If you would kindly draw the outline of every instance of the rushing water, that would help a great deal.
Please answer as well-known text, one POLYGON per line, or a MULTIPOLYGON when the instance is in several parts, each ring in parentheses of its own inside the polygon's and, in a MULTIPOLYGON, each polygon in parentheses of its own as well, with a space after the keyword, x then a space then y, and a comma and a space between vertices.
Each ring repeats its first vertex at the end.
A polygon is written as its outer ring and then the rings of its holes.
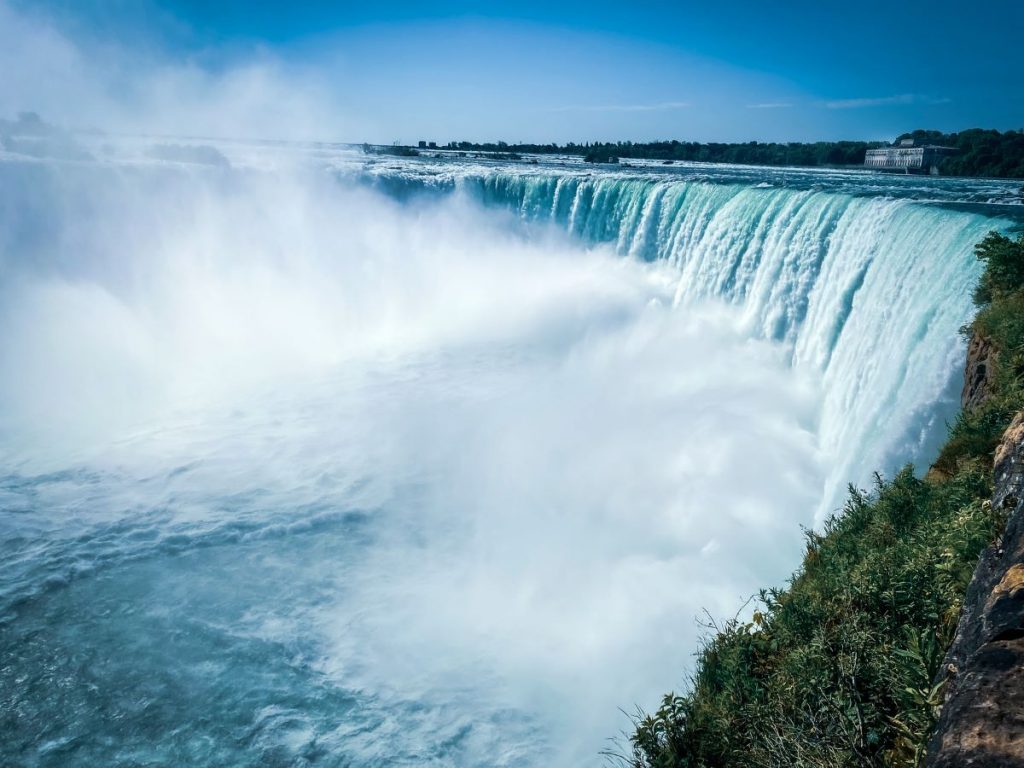
POLYGON ((909 460, 927 463, 955 407, 970 289, 978 273, 970 248, 988 229, 1016 227, 1014 184, 696 165, 595 170, 564 159, 502 164, 455 157, 373 161, 341 148, 228 144, 194 153, 141 140, 95 140, 72 160, 0 154, 0 719, 0 763, 5 765, 588 766, 629 721, 617 709, 655 705, 661 693, 679 685, 699 636, 698 613, 729 617, 758 586, 781 583, 800 558, 801 530, 841 505, 844 486, 909 460))

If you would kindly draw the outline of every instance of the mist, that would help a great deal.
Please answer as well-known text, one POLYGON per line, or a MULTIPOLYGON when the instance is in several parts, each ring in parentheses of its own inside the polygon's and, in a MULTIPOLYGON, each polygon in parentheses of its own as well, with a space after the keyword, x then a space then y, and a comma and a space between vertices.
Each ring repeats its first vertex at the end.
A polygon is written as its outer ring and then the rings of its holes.
POLYGON ((76 29, 67 17, 38 8, 11 5, 0 1, 0 70, 10 74, 0 84, 0 117, 11 117, 23 111, 37 112, 61 128, 100 133, 292 140, 336 140, 349 132, 348 120, 329 87, 325 73, 313 64, 289 61, 265 47, 251 45, 226 58, 209 49, 181 58, 151 40, 137 40, 134 45, 112 38, 67 31, 76 29))
MULTIPOLYGON (((48 670, 40 702, 10 743, 31 745, 43 729, 49 756, 78 743, 76 758, 99 765, 134 761, 213 765, 250 760, 303 765, 326 756, 356 765, 590 765, 631 722, 619 709, 654 708, 669 686, 682 687, 707 622, 741 615, 758 587, 781 584, 803 551, 802 527, 819 523, 839 472, 863 471, 854 452, 863 442, 881 455, 894 446, 841 425, 865 381, 897 390, 902 374, 879 365, 854 382, 823 372, 821 359, 875 354, 875 344, 827 348, 763 329, 782 325, 777 311, 686 288, 719 280, 712 267, 727 251, 711 240, 692 243, 684 258, 648 260, 475 198, 464 189, 397 200, 360 181, 366 159, 337 149, 181 138, 187 136, 312 138, 345 121, 315 78, 262 54, 215 72, 69 38, 44 20, 0 5, 0 66, 20 72, 0 87, 0 435, 2 524, 8 570, 0 587, 5 624, 0 648, 17 678, 48 670)), ((955 343, 919 354, 929 389, 909 393, 919 407, 946 384, 955 343)), ((836 342, 830 314, 820 319, 821 337, 836 342)), ((869 414, 881 422, 887 401, 882 397, 869 414)))
MULTIPOLYGON (((784 350, 750 339, 735 312, 715 304, 675 311, 672 269, 621 259, 605 247, 585 248, 555 230, 524 231, 511 219, 460 197, 406 206, 288 162, 270 170, 149 160, 143 164, 8 161, 2 165, 7 254, 0 321, 0 413, 7 466, 23 477, 77 467, 106 478, 74 512, 74 529, 169 508, 159 532, 229 525, 237 513, 300 525, 309 508, 369 511, 377 542, 356 565, 317 560, 316 577, 350 573, 343 595, 305 616, 295 632, 318 638, 318 664, 341 685, 383 691, 430 708, 451 706, 453 687, 470 686, 465 714, 518 708, 537 720, 523 736, 494 735, 501 749, 522 749, 551 727, 569 734, 557 746, 567 763, 585 762, 627 723, 618 707, 655 704, 666 680, 678 679, 696 645, 700 612, 731 616, 759 584, 778 582, 799 550, 799 523, 808 523, 821 481, 813 431, 818 392, 789 368, 784 350), (274 500, 261 511, 233 512, 217 500, 255 491, 274 500), (113 513, 129 488, 133 503, 113 513)), ((59 505, 38 514, 60 527, 59 505)), ((269 623, 280 610, 271 602, 258 608, 269 623)))

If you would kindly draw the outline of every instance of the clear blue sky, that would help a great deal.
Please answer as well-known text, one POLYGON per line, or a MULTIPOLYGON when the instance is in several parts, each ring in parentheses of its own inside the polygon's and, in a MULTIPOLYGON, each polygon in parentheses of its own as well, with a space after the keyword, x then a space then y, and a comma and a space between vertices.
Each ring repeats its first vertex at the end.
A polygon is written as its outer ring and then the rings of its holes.
POLYGON ((15 10, 44 17, 73 39, 137 49, 164 62, 184 61, 215 73, 254 55, 269 55, 300 72, 313 73, 325 83, 325 95, 347 119, 323 127, 322 138, 358 141, 468 140, 547 141, 675 138, 706 141, 884 138, 918 127, 952 130, 969 127, 1024 128, 1024 0, 845 2, 794 0, 707 0, 701 3, 505 2, 265 2, 182 0, 55 0, 39 3, 13 0, 15 10))

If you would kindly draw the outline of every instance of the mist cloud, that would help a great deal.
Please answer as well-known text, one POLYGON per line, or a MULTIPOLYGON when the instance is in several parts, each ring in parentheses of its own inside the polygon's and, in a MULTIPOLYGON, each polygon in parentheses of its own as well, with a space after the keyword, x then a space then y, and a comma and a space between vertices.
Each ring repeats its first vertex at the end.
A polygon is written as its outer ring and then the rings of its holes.
MULTIPOLYGON (((713 306, 672 309, 677 272, 575 244, 556 232, 522 233, 514 221, 458 198, 403 206, 298 163, 267 159, 251 148, 232 155, 230 166, 164 160, 0 163, 0 232, 11 238, 0 297, 0 418, 5 462, 26 474, 76 465, 118 480, 89 494, 131 494, 133 508, 168 507, 172 527, 230 525, 235 508, 220 501, 253 488, 275 500, 271 508, 302 526, 308 507, 374 511, 376 544, 355 563, 323 562, 324 574, 345 568, 346 589, 295 631, 321 639, 324 672, 340 684, 379 692, 439 716, 482 718, 511 709, 536 718, 526 738, 513 729, 493 734, 495 745, 536 743, 538 729, 560 731, 557 763, 587 762, 625 722, 617 707, 655 704, 664 687, 688 666, 701 609, 730 615, 757 586, 779 580, 801 544, 797 522, 808 523, 822 481, 813 426, 819 394, 790 369, 783 349, 751 339, 732 310, 713 306)), ((433 739, 409 722, 408 739, 433 739)))
POLYGON ((8 74, 0 82, 0 117, 30 110, 64 128, 134 133, 231 138, 328 139, 344 134, 346 124, 320 71, 287 61, 264 49, 253 49, 233 63, 214 70, 201 66, 196 60, 169 59, 152 50, 138 50, 106 41, 72 40, 43 14, 17 10, 5 2, 0 2, 0 70, 8 74))
MULTIPOLYGON (((386 739, 375 731, 366 752, 433 738, 432 721, 483 721, 491 712, 522 711, 531 728, 482 736, 476 764, 517 738, 529 746, 551 733, 559 763, 586 763, 625 722, 618 706, 651 705, 686 667, 697 641, 699 611, 730 615, 757 586, 779 582, 801 546, 797 523, 808 523, 823 480, 813 425, 820 393, 790 368, 783 349, 752 339, 733 309, 709 304, 673 309, 677 272, 580 245, 553 231, 523 232, 514 220, 460 198, 402 205, 337 178, 306 156, 290 158, 224 143, 79 136, 88 153, 73 159, 16 145, 0 163, 0 456, 23 475, 73 467, 100 481, 88 493, 106 520, 162 510, 164 534, 180 537, 255 517, 257 536, 304 525, 316 514, 357 511, 373 521, 373 544, 353 562, 329 557, 315 563, 321 587, 337 577, 340 588, 307 610, 306 624, 282 627, 280 606, 260 605, 263 632, 290 632, 317 641, 316 667, 339 686, 368 691, 385 703, 414 701, 416 716, 388 711, 398 725, 386 739), (260 504, 227 503, 252 493, 260 504)), ((45 21, 0 5, 0 67, 20 74, 0 84, 0 113, 35 110, 64 137, 69 128, 198 136, 314 138, 343 127, 318 78, 263 53, 220 72, 73 42, 45 21)))

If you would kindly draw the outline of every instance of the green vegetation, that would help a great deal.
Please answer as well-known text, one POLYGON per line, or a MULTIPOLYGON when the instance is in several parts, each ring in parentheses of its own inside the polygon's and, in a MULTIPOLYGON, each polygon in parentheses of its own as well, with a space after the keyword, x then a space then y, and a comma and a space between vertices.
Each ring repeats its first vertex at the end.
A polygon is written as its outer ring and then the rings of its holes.
POLYGON ((852 489, 844 511, 831 519, 820 533, 808 532, 805 561, 786 589, 763 590, 750 622, 728 622, 701 650, 685 695, 667 694, 659 711, 637 719, 629 762, 640 768, 708 768, 722 766, 923 766, 924 751, 941 702, 941 687, 933 683, 954 634, 963 597, 980 553, 998 534, 1006 522, 990 505, 992 453, 1014 413, 1024 406, 1024 235, 1015 241, 992 232, 975 249, 986 268, 974 298, 980 310, 970 329, 986 337, 995 347, 993 395, 983 405, 958 417, 935 469, 926 479, 917 479, 909 465, 888 482, 878 477, 871 493, 852 489))
POLYGON ((1008 131, 1004 133, 995 130, 969 129, 958 133, 944 134, 940 132, 919 130, 903 135, 897 139, 912 138, 917 142, 958 148, 958 154, 943 160, 939 166, 940 172, 946 175, 1015 178, 1024 178, 1024 132, 1008 131))
POLYGON ((403 157, 413 157, 421 154, 417 149, 410 147, 399 145, 372 145, 364 143, 362 147, 363 154, 378 155, 383 155, 403 157))
POLYGON ((842 166, 863 164, 865 151, 882 145, 878 142, 866 142, 852 141, 805 143, 768 143, 752 142, 737 144, 666 141, 642 144, 624 143, 591 144, 584 156, 589 160, 591 156, 613 155, 621 159, 630 158, 782 166, 842 166))
POLYGON ((602 147, 594 147, 588 150, 584 156, 584 161, 592 163, 611 163, 616 164, 619 162, 618 153, 618 148, 614 146, 606 146, 602 147))
POLYGON ((771 143, 751 142, 738 144, 667 141, 641 143, 627 142, 548 144, 520 144, 510 145, 505 142, 477 144, 466 142, 451 142, 445 147, 450 150, 485 152, 514 152, 536 154, 558 154, 579 155, 589 162, 616 162, 620 159, 653 159, 665 161, 691 161, 782 166, 834 166, 863 165, 865 149, 883 146, 882 142, 849 141, 806 143, 771 143))
MULTIPOLYGON (((690 161, 778 166, 840 167, 847 166, 862 166, 866 150, 886 146, 884 142, 851 141, 795 143, 704 143, 675 141, 594 143, 542 144, 474 143, 462 141, 449 143, 445 148, 451 150, 497 153, 565 154, 582 156, 588 162, 604 163, 630 159, 652 159, 664 161, 690 161)), ((920 130, 901 135, 898 139, 913 138, 919 142, 958 148, 959 153, 943 161, 939 168, 946 175, 1024 178, 1024 131, 1008 131, 1004 133, 994 130, 972 129, 947 135, 937 131, 920 130)))
POLYGON ((992 393, 978 408, 959 414, 951 428, 949 437, 934 465, 937 470, 947 476, 955 475, 962 464, 977 456, 991 456, 1009 422, 1017 411, 1024 409, 1024 285, 1024 234, 1015 240, 993 232, 975 247, 976 255, 987 265, 974 293, 974 299, 979 311, 970 327, 962 329, 966 333, 974 332, 991 341, 996 351, 995 364, 991 366, 992 393))

